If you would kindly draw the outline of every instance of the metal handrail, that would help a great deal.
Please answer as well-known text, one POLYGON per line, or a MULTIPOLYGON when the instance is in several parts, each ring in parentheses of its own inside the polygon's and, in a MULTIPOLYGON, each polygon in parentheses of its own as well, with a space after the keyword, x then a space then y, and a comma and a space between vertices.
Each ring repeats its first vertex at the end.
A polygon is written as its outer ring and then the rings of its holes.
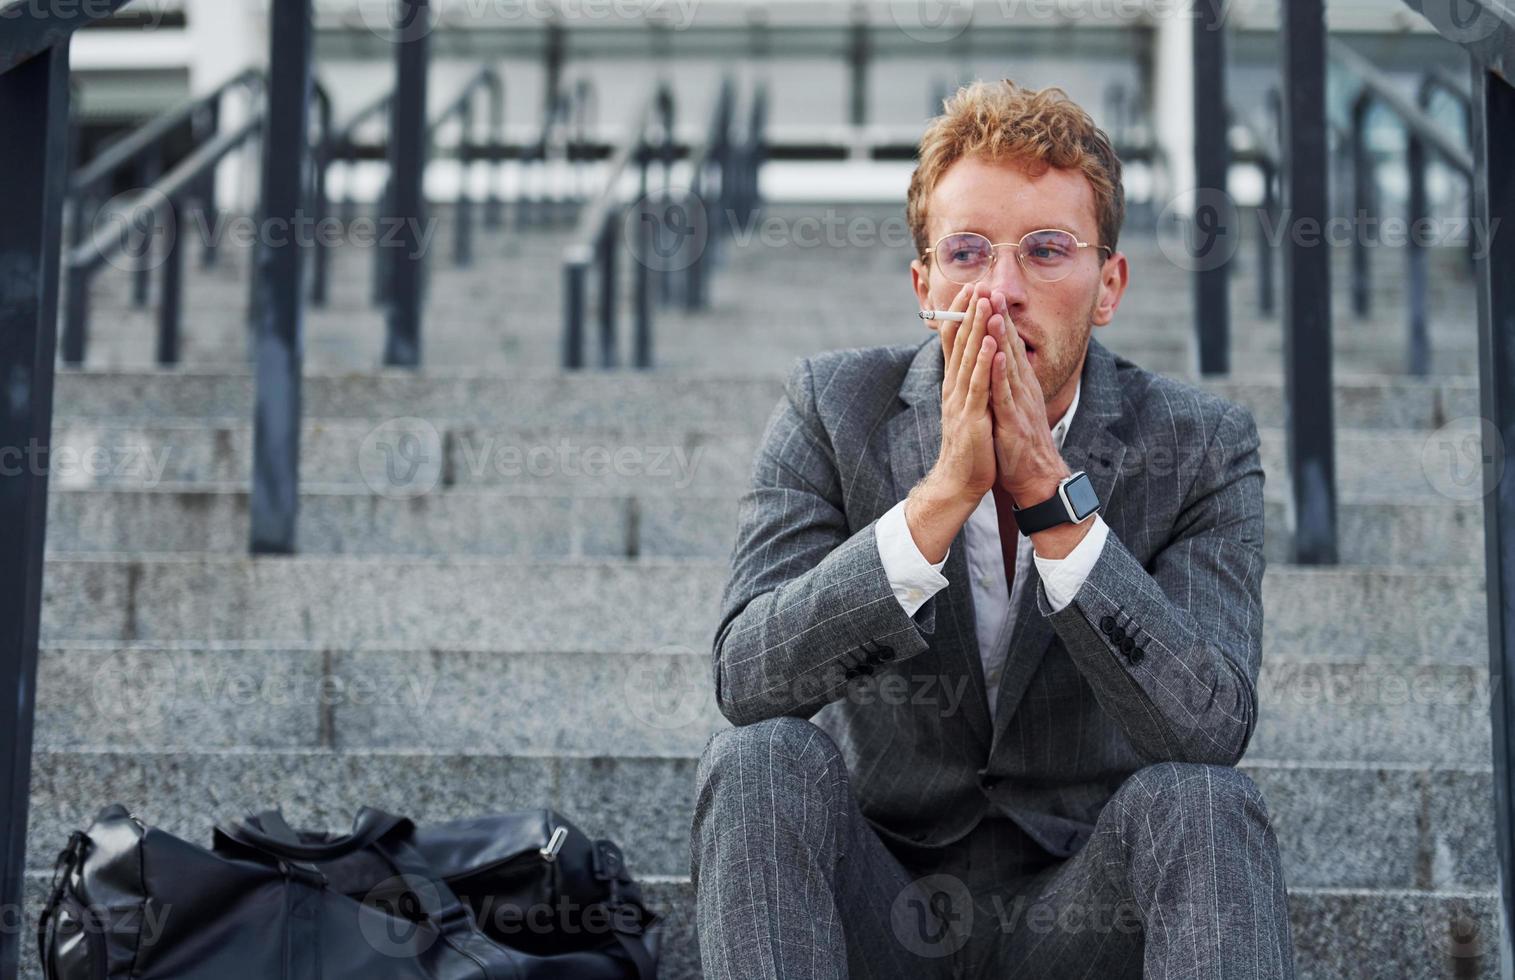
MULTIPOLYGON (((1373 166, 1365 140, 1366 118, 1375 105, 1387 109, 1403 127, 1407 136, 1406 163, 1410 180, 1409 220, 1418 221, 1426 213, 1425 171, 1428 154, 1433 153, 1471 180, 1475 169, 1472 151, 1456 141, 1423 107, 1400 92, 1379 69, 1342 42, 1332 39, 1328 49, 1333 60, 1355 76, 1360 86, 1351 108, 1351 143, 1353 162, 1353 207, 1359 214, 1375 208, 1377 194, 1373 166)), ((1406 370, 1415 377, 1429 374, 1430 348, 1428 330, 1426 257, 1419 236, 1411 233, 1407 240, 1408 273, 1407 280, 1408 349, 1406 370)), ((1361 317, 1367 316, 1371 308, 1369 253, 1364 234, 1352 236, 1351 296, 1354 313, 1361 317)))
MULTIPOLYGON (((150 228, 157 219, 165 219, 172 233, 166 237, 161 265, 162 294, 159 307, 157 353, 157 363, 168 365, 178 361, 182 295, 182 206, 186 200, 202 193, 206 177, 226 155, 260 134, 264 117, 261 109, 239 127, 220 134, 202 145, 135 197, 120 219, 98 228, 64 254, 65 298, 62 347, 65 361, 76 365, 83 361, 89 313, 88 296, 90 281, 102 265, 123 248, 133 229, 150 228)), ((150 247, 151 237, 144 234, 144 247, 150 247)))
MULTIPOLYGON (((636 203, 640 211, 631 223, 636 238, 634 287, 636 311, 635 362, 638 367, 651 367, 649 229, 646 211, 647 171, 654 144, 648 133, 656 120, 660 137, 658 145, 669 159, 673 150, 673 96, 667 82, 661 82, 640 108, 628 136, 610 160, 600 193, 581 210, 571 243, 564 249, 564 325, 562 358, 565 369, 583 367, 583 329, 585 285, 591 265, 600 266, 600 361, 605 368, 615 364, 616 263, 615 232, 626 207, 620 200, 620 182, 634 161, 639 166, 641 195, 636 203)), ((665 167, 663 192, 668 191, 669 173, 665 167)))
MULTIPOLYGON (((459 184, 454 213, 454 262, 461 267, 470 266, 472 259, 472 239, 471 204, 468 187, 468 174, 475 157, 474 142, 471 137, 474 123, 473 100, 478 89, 486 90, 489 101, 490 146, 501 146, 504 141, 504 83, 493 68, 485 67, 478 70, 463 86, 456 96, 427 124, 426 133, 428 141, 432 140, 439 129, 456 117, 460 128, 456 149, 459 166, 459 184)), ((501 221, 500 204, 493 180, 486 183, 484 207, 484 227, 497 228, 501 221)))
POLYGON ((71 176, 69 191, 71 195, 79 195, 91 191, 126 167, 141 162, 150 152, 160 149, 162 142, 175 130, 205 110, 218 105, 223 95, 236 88, 246 87, 254 99, 263 84, 263 74, 259 69, 249 68, 241 71, 202 96, 187 101, 151 119, 109 145, 90 161, 77 169, 71 176))
MULTIPOLYGON (((469 77, 445 106, 427 121, 425 136, 429 144, 443 126, 455 120, 460 124, 460 134, 455 150, 460 166, 458 193, 455 203, 454 260, 459 267, 472 264, 472 205, 468 192, 467 169, 478 159, 495 160, 504 144, 505 87, 499 72, 483 65, 469 77), (473 100, 482 88, 488 100, 489 141, 483 145, 473 139, 473 100)), ((361 107, 323 143, 316 165, 323 186, 329 167, 340 160, 347 169, 339 212, 344 227, 357 217, 351 176, 360 152, 355 133, 378 118, 388 125, 387 114, 393 99, 393 91, 386 91, 361 107)), ((330 242, 322 241, 314 251, 311 300, 314 306, 326 305, 330 242)), ((388 295, 388 272, 381 250, 374 250, 371 303, 383 303, 388 295)), ((489 181, 484 201, 483 226, 493 229, 502 226, 503 205, 496 192, 495 181, 489 181)), ((388 180, 379 195, 381 212, 388 195, 388 180)))

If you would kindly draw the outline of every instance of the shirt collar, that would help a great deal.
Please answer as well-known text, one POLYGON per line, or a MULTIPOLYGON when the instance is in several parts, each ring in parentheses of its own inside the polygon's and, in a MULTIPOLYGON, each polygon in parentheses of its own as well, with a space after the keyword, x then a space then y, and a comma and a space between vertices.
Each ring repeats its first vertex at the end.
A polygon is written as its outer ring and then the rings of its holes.
POLYGON ((1074 397, 1060 421, 1053 427, 1052 432, 1055 444, 1061 450, 1065 437, 1079 403, 1081 392, 1082 381, 1080 376, 1077 382, 1074 397))

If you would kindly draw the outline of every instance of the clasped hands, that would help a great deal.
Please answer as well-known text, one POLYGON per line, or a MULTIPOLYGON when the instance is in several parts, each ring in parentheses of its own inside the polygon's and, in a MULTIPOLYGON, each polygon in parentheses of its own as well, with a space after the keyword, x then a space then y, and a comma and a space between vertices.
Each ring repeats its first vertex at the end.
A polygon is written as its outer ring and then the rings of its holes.
POLYGON ((938 329, 945 357, 942 390, 942 444, 937 468, 962 493, 977 501, 997 483, 1021 509, 1055 495, 1059 481, 1072 473, 1052 439, 1042 388, 1028 360, 1025 344, 1010 318, 1004 294, 977 283, 963 286, 948 309, 967 314, 962 322, 944 321, 938 329))

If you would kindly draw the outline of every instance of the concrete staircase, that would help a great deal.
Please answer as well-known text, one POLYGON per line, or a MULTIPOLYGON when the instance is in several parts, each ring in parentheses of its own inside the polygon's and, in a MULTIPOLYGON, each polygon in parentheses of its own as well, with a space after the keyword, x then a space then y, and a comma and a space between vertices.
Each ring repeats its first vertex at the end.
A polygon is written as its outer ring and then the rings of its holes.
MULTIPOLYGON (((657 311, 657 371, 557 373, 560 233, 481 237, 473 270, 434 265, 424 371, 377 371, 383 321, 366 303, 370 254, 348 247, 333 257, 333 305, 309 318, 300 556, 254 560, 245 554, 252 389, 245 362, 243 255, 189 281, 183 369, 151 369, 151 316, 127 305, 122 275, 101 277, 88 365, 58 377, 29 859, 31 920, 55 851, 105 803, 121 800, 151 824, 207 844, 210 820, 278 803, 296 825, 344 827, 363 802, 428 820, 550 803, 594 833, 616 837, 672 924, 664 977, 698 977, 687 848, 695 765, 708 734, 725 725, 710 692, 710 643, 750 458, 793 358, 823 349, 920 340, 903 248, 862 241, 813 246, 756 234, 718 272, 708 312, 657 311)), ((1290 566, 1279 322, 1256 317, 1251 250, 1234 279, 1234 377, 1204 384, 1250 407, 1262 432, 1268 513, 1263 717, 1244 766, 1265 790, 1284 852, 1301 975, 1313 978, 1497 975, 1489 937, 1497 934, 1480 495, 1468 482, 1477 399, 1474 313, 1461 252, 1434 255, 1433 379, 1398 376, 1405 350, 1399 253, 1374 254, 1380 300, 1372 318, 1353 322, 1338 291, 1335 346, 1342 566, 1290 566)), ((1121 245, 1133 259, 1133 287, 1101 342, 1152 370, 1191 375, 1189 282, 1151 235, 1129 230, 1121 245)), ((770 207, 767 219, 792 232, 819 212, 878 227, 903 209, 841 205, 829 209, 770 207)))

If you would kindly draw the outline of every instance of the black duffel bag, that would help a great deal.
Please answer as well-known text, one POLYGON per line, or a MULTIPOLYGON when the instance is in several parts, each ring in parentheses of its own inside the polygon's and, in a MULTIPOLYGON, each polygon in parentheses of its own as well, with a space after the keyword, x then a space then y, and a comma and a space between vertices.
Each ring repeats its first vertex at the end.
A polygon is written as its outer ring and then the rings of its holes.
POLYGON ((87 832, 75 831, 57 861, 52 891, 38 923, 39 954, 47 980, 366 980, 547 980, 655 980, 662 924, 646 907, 617 847, 610 841, 592 840, 552 810, 536 809, 421 826, 370 807, 358 811, 350 835, 291 830, 276 810, 215 826, 211 851, 145 825, 117 803, 103 809, 87 832))

